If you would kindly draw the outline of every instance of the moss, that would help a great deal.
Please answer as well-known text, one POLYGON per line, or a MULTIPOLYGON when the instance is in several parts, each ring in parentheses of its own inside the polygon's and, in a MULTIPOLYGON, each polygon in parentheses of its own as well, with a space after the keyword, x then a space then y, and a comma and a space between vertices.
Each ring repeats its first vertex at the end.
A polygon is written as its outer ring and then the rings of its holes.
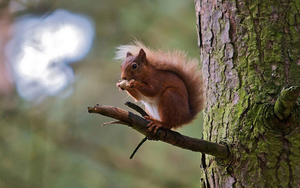
MULTIPOLYGON (((212 102, 205 114, 205 122, 204 139, 218 142, 224 139, 232 141, 232 150, 233 158, 230 168, 235 169, 230 173, 235 179, 235 187, 276 187, 280 184, 284 187, 297 185, 296 180, 300 180, 300 156, 299 152, 300 142, 300 130, 294 128, 300 120, 300 114, 298 105, 293 112, 289 122, 277 121, 273 110, 274 102, 283 87, 288 84, 300 82, 300 66, 296 64, 300 59, 300 45, 296 25, 299 27, 300 21, 299 15, 300 3, 292 0, 289 4, 269 0, 261 1, 246 2, 245 6, 239 5, 238 9, 240 23, 236 24, 237 41, 233 44, 235 59, 226 61, 226 42, 222 41, 227 31, 226 26, 228 19, 228 15, 218 16, 208 24, 208 30, 211 25, 220 26, 220 32, 215 34, 212 42, 211 51, 202 51, 210 54, 210 70, 215 69, 220 71, 208 77, 208 101, 211 97, 217 102, 212 102), (236 84, 229 88, 230 78, 226 71, 230 71, 235 80, 236 84), (279 129, 285 126, 290 126, 290 129, 279 129)), ((208 156, 206 160, 207 168, 207 177, 216 172, 222 173, 226 169, 212 157, 208 156)), ((226 179, 227 174, 223 174, 218 183, 222 182, 222 178, 226 179)), ((221 7, 211 6, 217 9, 221 7)))
POLYGON ((289 165, 288 167, 287 163, 279 163, 279 165, 280 165, 278 169, 277 174, 279 181, 280 185, 283 187, 289 187, 288 184, 289 186, 289 181, 286 180, 289 180, 290 173, 289 172, 289 165))

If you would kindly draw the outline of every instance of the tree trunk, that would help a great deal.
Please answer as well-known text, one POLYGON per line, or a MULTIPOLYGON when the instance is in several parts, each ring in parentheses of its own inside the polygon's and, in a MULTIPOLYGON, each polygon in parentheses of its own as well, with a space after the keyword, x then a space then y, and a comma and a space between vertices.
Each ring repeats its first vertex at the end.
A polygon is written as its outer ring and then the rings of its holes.
POLYGON ((281 0, 252 1, 244 0, 231 1, 227 0, 222 1, 216 0, 195 0, 199 39, 200 54, 203 65, 203 75, 206 81, 206 94, 207 102, 205 111, 203 139, 214 142, 226 143, 230 150, 230 159, 221 160, 208 155, 202 155, 202 168, 201 187, 300 187, 300 135, 299 131, 300 117, 299 104, 295 102, 299 95, 300 65, 300 5, 299 1, 281 0))

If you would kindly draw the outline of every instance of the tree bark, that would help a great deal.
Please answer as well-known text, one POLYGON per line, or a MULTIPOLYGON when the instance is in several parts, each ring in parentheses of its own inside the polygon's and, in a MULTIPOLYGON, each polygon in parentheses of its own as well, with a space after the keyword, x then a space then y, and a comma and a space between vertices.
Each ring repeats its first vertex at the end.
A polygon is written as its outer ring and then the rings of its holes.
POLYGON ((206 95, 207 101, 204 118, 204 126, 203 139, 213 142, 222 142, 227 144, 231 152, 229 159, 221 160, 208 155, 202 155, 202 168, 201 187, 300 187, 300 132, 299 128, 300 120, 300 112, 297 100, 299 95, 300 65, 300 5, 299 1, 283 0, 268 0, 264 1, 248 0, 225 1, 213 0, 195 0, 201 62, 203 63, 203 74, 206 81, 206 95))

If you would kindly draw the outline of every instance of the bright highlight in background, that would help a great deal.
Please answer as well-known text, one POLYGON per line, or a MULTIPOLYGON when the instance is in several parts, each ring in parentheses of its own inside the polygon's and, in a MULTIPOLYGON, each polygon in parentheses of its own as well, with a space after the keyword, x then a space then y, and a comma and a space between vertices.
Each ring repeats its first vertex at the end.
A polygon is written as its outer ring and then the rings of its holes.
POLYGON ((32 100, 44 98, 46 96, 53 96, 59 93, 74 81, 74 74, 72 69, 68 63, 76 62, 85 57, 91 48, 94 36, 94 27, 93 23, 88 17, 59 9, 46 17, 41 17, 25 16, 16 22, 14 26, 13 37, 6 47, 6 53, 13 75, 14 80, 17 86, 17 90, 21 97, 27 100, 32 100))

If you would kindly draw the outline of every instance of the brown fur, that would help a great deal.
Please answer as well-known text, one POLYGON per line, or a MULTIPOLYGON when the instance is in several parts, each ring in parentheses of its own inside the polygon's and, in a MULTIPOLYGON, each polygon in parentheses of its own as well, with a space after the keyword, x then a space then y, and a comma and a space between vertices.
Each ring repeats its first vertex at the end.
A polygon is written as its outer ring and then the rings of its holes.
MULTIPOLYGON (((156 122, 161 124, 161 126, 167 128, 175 128, 191 122, 195 117, 204 107, 203 82, 201 72, 198 68, 198 61, 194 59, 188 59, 184 53, 180 51, 164 52, 160 50, 156 51, 149 49, 140 42, 136 42, 132 45, 119 46, 117 54, 117 59, 125 59, 121 66, 121 78, 130 81, 129 87, 125 89, 132 97, 138 101, 141 100, 148 102, 148 110, 146 105, 146 109, 148 112, 152 104, 158 104, 158 112, 161 120, 156 122), (136 64, 137 68, 133 69, 131 64, 136 64)), ((158 119, 151 116, 153 120, 158 119)))

